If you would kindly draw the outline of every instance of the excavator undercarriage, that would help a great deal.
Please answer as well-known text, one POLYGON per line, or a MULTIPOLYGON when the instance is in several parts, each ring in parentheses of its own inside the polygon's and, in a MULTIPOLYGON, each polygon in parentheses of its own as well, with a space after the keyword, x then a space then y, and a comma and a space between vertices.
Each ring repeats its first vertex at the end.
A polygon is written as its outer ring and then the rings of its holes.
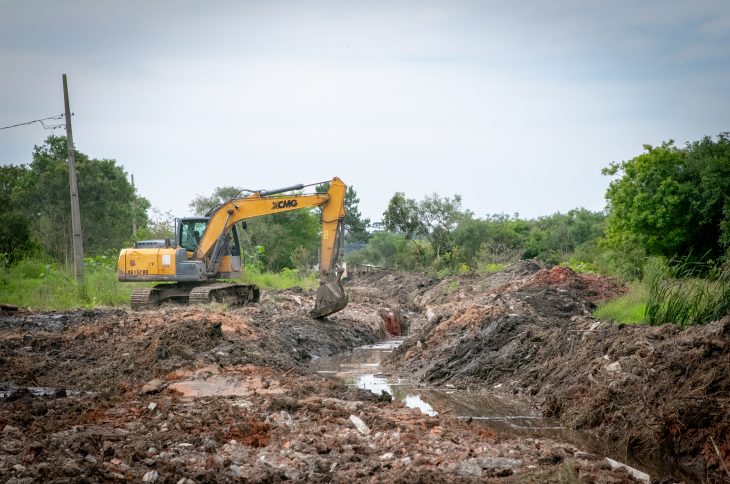
POLYGON ((206 304, 214 302, 221 303, 231 306, 239 306, 259 301, 260 291, 258 287, 253 285, 233 283, 213 282, 205 285, 195 284, 195 285, 183 283, 159 284, 151 288, 138 288, 133 290, 130 301, 132 309, 138 310, 154 308, 167 301, 172 301, 184 304, 206 304))

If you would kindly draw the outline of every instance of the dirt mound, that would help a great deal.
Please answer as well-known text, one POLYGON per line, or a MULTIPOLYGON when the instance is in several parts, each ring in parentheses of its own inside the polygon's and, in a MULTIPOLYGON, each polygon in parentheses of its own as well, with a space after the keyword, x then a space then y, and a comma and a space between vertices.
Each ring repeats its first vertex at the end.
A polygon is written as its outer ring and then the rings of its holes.
POLYGON ((307 313, 313 296, 286 292, 268 294, 265 303, 226 311, 172 306, 155 311, 134 312, 121 310, 72 311, 63 313, 20 314, 0 317, 0 330, 4 334, 0 344, 0 372, 2 380, 30 386, 55 386, 84 391, 138 383, 186 366, 257 364, 289 369, 308 359, 332 354, 354 346, 371 343, 384 336, 376 308, 364 308, 355 304, 350 310, 323 320, 312 320, 307 313), (373 312, 372 318, 356 319, 358 313, 373 312))
POLYGON ((426 321, 385 363, 391 369, 436 384, 449 384, 528 396, 540 405, 546 415, 559 418, 570 427, 597 431, 613 447, 634 455, 660 455, 691 466, 703 476, 707 472, 724 473, 718 453, 730 464, 730 322, 724 321, 684 330, 672 326, 656 327, 614 325, 591 318, 592 302, 621 292, 621 287, 613 281, 596 276, 579 275, 566 268, 542 268, 533 266, 527 269, 481 281, 463 277, 443 281, 422 295, 420 301, 429 303, 424 309, 426 321), (494 281, 500 278, 507 281, 495 287, 494 281))

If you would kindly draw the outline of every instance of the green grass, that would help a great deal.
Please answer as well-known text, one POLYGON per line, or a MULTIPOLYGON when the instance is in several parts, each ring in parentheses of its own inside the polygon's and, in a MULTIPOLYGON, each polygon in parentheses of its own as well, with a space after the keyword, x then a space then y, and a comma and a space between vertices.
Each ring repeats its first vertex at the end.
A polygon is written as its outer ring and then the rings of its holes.
POLYGON ((704 265, 673 260, 668 263, 660 259, 653 258, 648 260, 644 266, 644 276, 641 282, 633 282, 627 294, 616 299, 600 304, 594 313, 595 317, 620 323, 643 323, 652 325, 673 324, 684 326, 706 323, 717 320, 730 313, 730 266, 721 267, 704 265))
POLYGON ((486 263, 479 266, 477 271, 482 275, 486 275, 494 273, 501 271, 506 268, 509 264, 499 263, 486 263))
POLYGON ((637 282, 630 285, 628 293, 618 298, 599 304, 593 314, 596 318, 626 324, 632 324, 643 323, 645 315, 648 296, 648 290, 643 282, 637 282))
POLYGON ((0 268, 0 302, 8 303, 33 309, 50 310, 61 310, 85 307, 128 305, 131 292, 134 287, 144 286, 150 284, 122 283, 117 280, 116 270, 108 264, 95 264, 93 260, 86 264, 83 283, 79 285, 71 271, 58 265, 34 260, 22 260, 12 267, 0 268))
POLYGON ((309 275, 302 277, 297 270, 285 268, 279 273, 260 272, 252 269, 246 270, 242 279, 245 283, 257 285, 260 289, 288 289, 294 287, 300 287, 304 289, 313 289, 319 286, 318 280, 314 274, 309 275))

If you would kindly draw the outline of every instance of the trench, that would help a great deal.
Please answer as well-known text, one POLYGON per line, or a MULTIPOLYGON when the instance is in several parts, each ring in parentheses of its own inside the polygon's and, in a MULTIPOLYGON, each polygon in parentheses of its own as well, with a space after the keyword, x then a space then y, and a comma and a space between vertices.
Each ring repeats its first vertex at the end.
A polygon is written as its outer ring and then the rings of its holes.
POLYGON ((495 393, 471 392, 447 386, 435 387, 409 380, 405 377, 381 372, 380 364, 383 358, 401 344, 405 338, 387 339, 377 344, 361 346, 345 352, 316 359, 310 363, 311 369, 322 376, 342 382, 347 385, 367 390, 379 395, 386 393, 409 408, 419 409, 422 413, 432 416, 441 414, 469 420, 484 425, 506 437, 546 439, 572 444, 582 451, 623 462, 656 478, 660 476, 667 476, 692 482, 701 478, 694 473, 674 463, 655 458, 641 458, 610 446, 606 441, 589 432, 569 429, 563 426, 557 421, 543 417, 539 410, 526 401, 495 393))

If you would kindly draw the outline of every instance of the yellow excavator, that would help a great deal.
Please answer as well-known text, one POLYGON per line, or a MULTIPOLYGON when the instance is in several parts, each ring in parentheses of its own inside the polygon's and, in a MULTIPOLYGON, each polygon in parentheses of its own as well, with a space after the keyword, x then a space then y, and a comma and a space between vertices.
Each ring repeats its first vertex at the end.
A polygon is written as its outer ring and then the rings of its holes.
POLYGON ((337 176, 330 181, 327 193, 298 194, 288 195, 287 192, 298 192, 305 188, 303 184, 272 190, 251 191, 245 196, 237 196, 213 208, 203 217, 181 218, 176 224, 175 239, 137 241, 133 247, 121 250, 118 261, 118 280, 127 282, 160 281, 154 287, 135 289, 131 297, 131 308, 136 309, 152 308, 168 300, 193 304, 215 302, 237 305, 258 301, 260 292, 257 286, 226 281, 242 276, 242 268, 238 230, 245 227, 246 219, 271 214, 321 206, 321 243, 319 265, 319 287, 311 317, 321 318, 342 310, 349 301, 340 280, 343 272, 338 263, 344 240, 345 195, 346 186, 337 176))

